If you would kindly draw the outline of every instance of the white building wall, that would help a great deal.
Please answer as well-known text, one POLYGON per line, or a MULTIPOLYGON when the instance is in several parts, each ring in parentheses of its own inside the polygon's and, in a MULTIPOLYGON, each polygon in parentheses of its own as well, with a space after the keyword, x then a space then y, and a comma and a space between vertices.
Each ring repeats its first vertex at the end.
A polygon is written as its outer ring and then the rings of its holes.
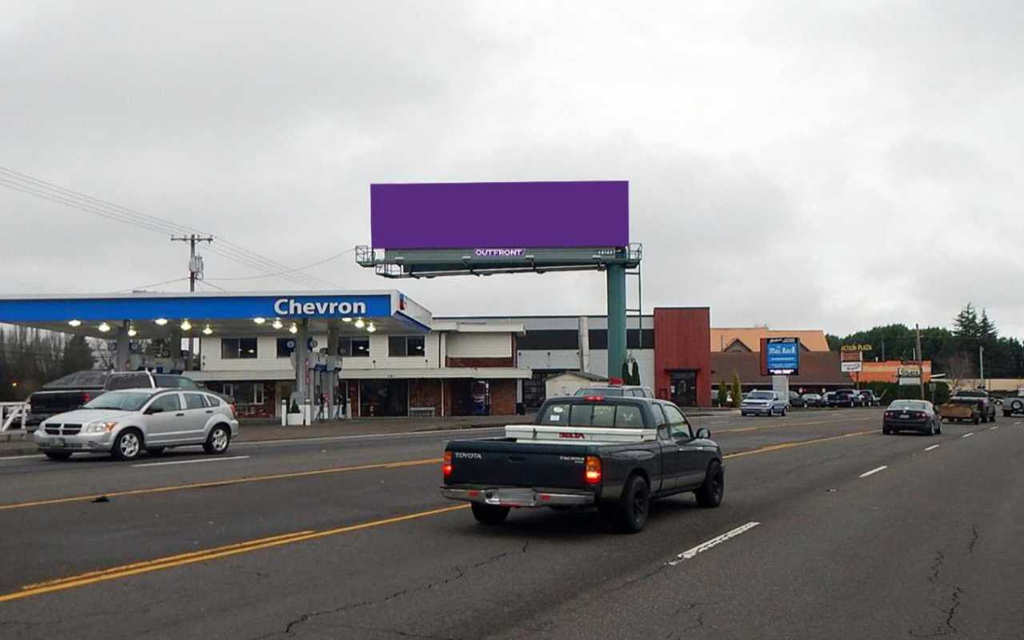
POLYGON ((440 368, 441 364, 439 353, 439 333, 433 332, 425 336, 424 353, 423 357, 390 357, 389 352, 389 343, 387 335, 373 334, 369 336, 370 342, 370 357, 352 358, 345 358, 342 365, 344 369, 355 370, 364 370, 377 368, 386 369, 409 369, 440 368))
POLYGON ((512 336, 507 333, 450 333, 447 342, 448 357, 463 358, 495 358, 512 356, 512 336))
MULTIPOLYGON (((535 370, 563 370, 570 371, 579 369, 579 352, 575 350, 562 350, 540 351, 518 351, 519 365, 535 370)), ((653 387, 655 370, 653 349, 634 349, 627 352, 638 362, 642 385, 653 387)), ((609 377, 607 369, 608 355, 606 350, 591 350, 590 373, 602 376, 609 377)), ((621 377, 621 371, 613 373, 610 377, 621 377)))

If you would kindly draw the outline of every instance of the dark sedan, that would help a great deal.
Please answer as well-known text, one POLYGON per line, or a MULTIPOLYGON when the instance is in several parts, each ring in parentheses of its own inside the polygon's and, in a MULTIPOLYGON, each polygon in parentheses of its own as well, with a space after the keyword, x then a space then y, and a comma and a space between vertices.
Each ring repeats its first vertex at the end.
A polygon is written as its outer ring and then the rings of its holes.
POLYGON ((915 400, 896 400, 889 405, 883 416, 883 434, 898 433, 902 431, 914 431, 934 435, 941 433, 941 419, 931 402, 915 400))

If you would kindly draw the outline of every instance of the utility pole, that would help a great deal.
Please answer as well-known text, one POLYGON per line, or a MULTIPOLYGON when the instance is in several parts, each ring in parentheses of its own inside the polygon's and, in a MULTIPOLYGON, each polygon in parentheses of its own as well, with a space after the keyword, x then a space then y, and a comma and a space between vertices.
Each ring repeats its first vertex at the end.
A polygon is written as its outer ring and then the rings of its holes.
POLYGON ((919 324, 916 324, 916 352, 920 374, 920 381, 921 399, 925 401, 925 394, 923 370, 923 359, 921 343, 921 336, 919 324))
MULTIPOLYGON (((202 257, 196 255, 196 248, 197 244, 203 242, 212 243, 214 239, 212 236, 200 236, 196 234, 191 234, 187 236, 172 236, 171 241, 189 242, 190 248, 189 272, 190 292, 195 293, 196 281, 202 278, 203 272, 203 264, 202 257)), ((191 363, 194 351, 194 339, 192 335, 188 336, 188 347, 189 357, 186 363, 186 371, 190 368, 191 363)), ((180 352, 180 344, 175 346, 175 351, 180 352)))
POLYGON ((984 365, 984 346, 979 344, 979 365, 980 369, 979 373, 981 381, 983 387, 987 389, 987 386, 985 382, 984 365))

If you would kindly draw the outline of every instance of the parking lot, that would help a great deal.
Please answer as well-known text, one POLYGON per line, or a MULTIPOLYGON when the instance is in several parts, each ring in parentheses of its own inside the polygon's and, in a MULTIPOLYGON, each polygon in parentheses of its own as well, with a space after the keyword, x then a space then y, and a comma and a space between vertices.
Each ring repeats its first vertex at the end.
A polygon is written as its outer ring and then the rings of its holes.
MULTIPOLYGON (((235 444, 225 457, 207 457, 184 451, 127 464, 90 456, 60 464, 33 457, 0 459, 0 512, 4 565, 0 578, 0 627, 8 637, 312 638, 651 637, 939 637, 1016 638, 1024 627, 1024 596, 1013 584, 1024 568, 1018 542, 1024 538, 1024 479, 1019 472, 1024 436, 1020 419, 1003 419, 992 425, 947 425, 942 436, 882 436, 880 409, 794 412, 785 418, 744 418, 728 412, 693 419, 695 426, 707 426, 727 454, 725 503, 718 510, 699 510, 691 494, 656 503, 646 530, 632 537, 611 533, 594 512, 516 511, 500 529, 478 526, 463 505, 438 497, 440 454, 451 433, 401 434, 235 444)), ((469 436, 497 435, 498 429, 478 429, 469 436)))

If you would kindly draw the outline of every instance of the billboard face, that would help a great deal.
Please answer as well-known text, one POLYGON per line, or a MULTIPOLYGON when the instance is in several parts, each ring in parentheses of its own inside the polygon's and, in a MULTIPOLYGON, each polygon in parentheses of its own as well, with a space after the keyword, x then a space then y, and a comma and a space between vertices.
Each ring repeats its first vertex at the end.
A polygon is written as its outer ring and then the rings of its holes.
POLYGON ((795 338, 769 338, 763 339, 762 348, 764 367, 767 374, 772 375, 798 375, 799 367, 799 340, 795 338))
POLYGON ((624 247, 629 244, 628 221, 628 181, 586 181, 576 182, 429 183, 411 184, 371 184, 371 241, 374 249, 468 249, 489 256, 511 258, 516 256, 493 253, 505 249, 520 251, 533 247, 624 247))

